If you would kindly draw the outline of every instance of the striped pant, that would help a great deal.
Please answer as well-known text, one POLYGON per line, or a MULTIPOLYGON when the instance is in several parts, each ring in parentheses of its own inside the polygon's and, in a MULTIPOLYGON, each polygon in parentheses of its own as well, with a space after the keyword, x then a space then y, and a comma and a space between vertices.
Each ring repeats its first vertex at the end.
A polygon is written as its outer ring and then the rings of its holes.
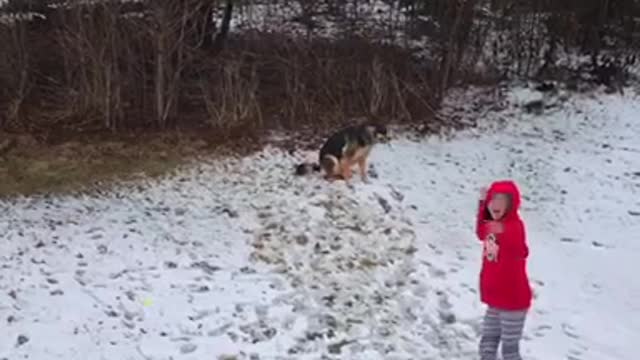
POLYGON ((503 360, 522 360, 519 349, 519 343, 522 337, 527 311, 509 311, 501 310, 489 307, 485 314, 482 327, 482 334, 479 346, 480 360, 497 360, 498 348, 501 342, 503 360))

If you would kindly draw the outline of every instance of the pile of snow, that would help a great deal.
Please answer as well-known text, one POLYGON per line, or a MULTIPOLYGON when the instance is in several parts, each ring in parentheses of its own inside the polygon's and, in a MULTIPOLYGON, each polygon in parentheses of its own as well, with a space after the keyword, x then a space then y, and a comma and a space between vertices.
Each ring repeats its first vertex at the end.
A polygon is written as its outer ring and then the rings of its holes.
POLYGON ((372 154, 372 182, 327 183, 318 177, 293 177, 293 165, 310 154, 291 154, 272 147, 243 159, 216 159, 192 165, 165 179, 128 184, 100 194, 16 199, 0 201, 0 320, 5 331, 0 340, 0 358, 66 359, 369 359, 474 359, 483 308, 478 299, 477 284, 481 249, 473 231, 478 188, 498 178, 514 178, 521 186, 524 197, 523 210, 531 252, 529 271, 536 295, 522 348, 527 359, 635 360, 634 340, 640 332, 640 283, 635 279, 634 262, 640 252, 635 236, 640 230, 640 124, 636 119, 640 103, 630 94, 575 98, 553 113, 525 114, 509 102, 506 110, 486 112, 479 128, 461 132, 452 139, 414 139, 400 132, 392 143, 378 145, 372 154))

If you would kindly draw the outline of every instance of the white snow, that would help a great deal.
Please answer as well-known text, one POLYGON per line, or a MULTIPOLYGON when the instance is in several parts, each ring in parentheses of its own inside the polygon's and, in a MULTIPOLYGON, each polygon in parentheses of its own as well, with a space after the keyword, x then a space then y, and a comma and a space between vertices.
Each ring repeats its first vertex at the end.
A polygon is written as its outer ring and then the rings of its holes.
MULTIPOLYGON (((483 305, 478 301, 477 286, 481 250, 473 231, 478 188, 496 179, 513 178, 520 184, 524 197, 522 214, 526 222, 531 253, 529 271, 536 296, 526 327, 523 351, 527 359, 633 360, 640 327, 640 283, 635 275, 640 248, 636 235, 640 232, 640 131, 638 98, 627 95, 578 96, 540 116, 528 115, 514 107, 486 113, 480 128, 461 132, 452 139, 416 139, 399 132, 393 142, 375 147, 371 161, 376 176, 366 185, 356 176, 349 187, 343 183, 328 184, 318 177, 294 178, 292 165, 311 154, 290 155, 273 147, 244 159, 216 159, 187 166, 184 170, 160 180, 125 184, 100 194, 7 200, 0 201, 0 359, 68 359, 231 359, 339 359, 474 359, 483 305)), ((527 92, 512 91, 512 103, 527 92)))
MULTIPOLYGON (((326 38, 336 37, 342 31, 350 35, 379 34, 383 32, 394 33, 399 39, 403 38, 403 31, 407 25, 408 19, 399 1, 368 0, 355 3, 351 2, 331 5, 323 1, 306 4, 294 1, 272 2, 251 1, 236 8, 230 26, 232 31, 258 30, 265 32, 280 32, 295 36, 302 36, 311 35, 326 38), (344 15, 344 19, 336 16, 336 10, 344 15)), ((221 6, 217 10, 216 15, 220 17, 225 7, 221 6)))

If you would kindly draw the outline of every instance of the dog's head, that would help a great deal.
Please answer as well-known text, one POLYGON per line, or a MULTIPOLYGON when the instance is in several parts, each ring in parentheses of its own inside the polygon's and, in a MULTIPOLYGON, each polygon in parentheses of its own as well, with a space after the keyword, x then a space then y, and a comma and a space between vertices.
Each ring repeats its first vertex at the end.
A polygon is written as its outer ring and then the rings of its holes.
POLYGON ((374 123, 366 124, 366 128, 369 133, 379 142, 385 142, 389 141, 389 132, 387 126, 382 123, 378 122, 374 123))

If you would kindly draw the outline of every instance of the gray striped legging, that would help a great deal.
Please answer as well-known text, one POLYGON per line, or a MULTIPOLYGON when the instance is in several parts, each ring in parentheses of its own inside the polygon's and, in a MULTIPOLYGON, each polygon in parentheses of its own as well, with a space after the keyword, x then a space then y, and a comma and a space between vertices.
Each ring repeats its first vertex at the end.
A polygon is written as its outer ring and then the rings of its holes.
POLYGON ((497 360, 498 346, 502 344, 502 354, 503 360, 522 360, 519 349, 519 343, 522 337, 527 311, 507 311, 494 308, 488 307, 484 317, 482 328, 482 333, 479 348, 480 356, 481 360, 497 360))

